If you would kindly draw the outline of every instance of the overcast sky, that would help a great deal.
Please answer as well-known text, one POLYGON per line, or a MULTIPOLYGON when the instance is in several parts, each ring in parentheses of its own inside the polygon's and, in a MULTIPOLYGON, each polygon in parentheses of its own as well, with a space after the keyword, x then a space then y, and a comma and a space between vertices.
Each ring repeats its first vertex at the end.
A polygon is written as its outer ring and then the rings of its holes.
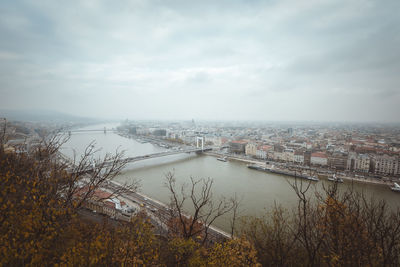
POLYGON ((338 121, 400 121, 400 1, 334 0, 204 1, 133 0, 129 1, 11 1, 0 2, 0 109, 48 109, 84 116, 109 118, 152 119, 273 120, 338 121))

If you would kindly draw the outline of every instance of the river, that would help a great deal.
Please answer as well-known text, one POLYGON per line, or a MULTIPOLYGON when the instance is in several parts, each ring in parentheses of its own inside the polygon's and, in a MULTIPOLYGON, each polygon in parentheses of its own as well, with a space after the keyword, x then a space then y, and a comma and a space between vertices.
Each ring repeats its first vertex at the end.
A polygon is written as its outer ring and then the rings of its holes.
MULTIPOLYGON (((141 185, 140 191, 147 196, 165 203, 169 203, 170 195, 164 185, 166 173, 173 172, 176 178, 177 184, 189 183, 191 175, 196 179, 209 177, 213 179, 213 196, 216 200, 222 196, 229 197, 236 193, 238 197, 242 198, 240 210, 242 215, 261 215, 276 204, 282 205, 285 209, 291 209, 297 204, 297 198, 289 183, 293 183, 294 179, 289 177, 248 169, 245 163, 236 161, 221 162, 212 156, 185 153, 161 158, 150 159, 128 164, 121 174, 115 180, 119 182, 128 182, 138 178, 141 185)), ((165 151, 165 149, 148 143, 143 144, 131 139, 120 136, 112 132, 83 132, 79 133, 73 133, 67 143, 63 145, 62 152, 69 156, 73 155, 72 151, 75 150, 76 155, 80 155, 91 141, 95 141, 97 147, 102 149, 96 155, 103 156, 107 153, 113 153, 117 150, 125 150, 125 156, 136 156, 165 151)), ((377 199, 385 199, 392 208, 400 207, 400 194, 391 191, 387 186, 358 183, 353 183, 353 188, 357 191, 362 191, 368 196, 372 196, 377 199)), ((215 222, 216 226, 228 231, 229 223, 227 216, 215 222)), ((80 129, 102 129, 106 126, 109 130, 118 124, 103 124, 86 127, 80 129)), ((321 181, 313 184, 311 190, 321 191, 323 184, 327 185, 329 181, 321 181)), ((346 182, 338 186, 343 191, 350 186, 350 182, 346 182)))

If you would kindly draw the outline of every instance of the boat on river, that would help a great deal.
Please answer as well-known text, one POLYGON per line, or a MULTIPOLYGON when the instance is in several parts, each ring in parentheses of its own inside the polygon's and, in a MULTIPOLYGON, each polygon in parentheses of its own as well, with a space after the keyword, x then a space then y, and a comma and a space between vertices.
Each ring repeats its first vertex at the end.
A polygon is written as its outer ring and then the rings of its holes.
POLYGON ((217 158, 217 160, 225 162, 227 162, 227 157, 226 156, 224 157, 217 158))
POLYGON ((344 182, 342 178, 336 176, 336 174, 332 174, 334 175, 330 177, 328 177, 328 180, 333 182, 342 183, 344 182))
POLYGON ((288 171, 276 168, 275 168, 273 164, 271 167, 265 167, 258 165, 254 165, 250 164, 246 166, 251 169, 268 172, 278 174, 290 176, 297 178, 300 178, 311 181, 315 181, 316 182, 320 180, 315 176, 308 175, 304 173, 299 173, 291 171, 288 171))
POLYGON ((400 185, 398 183, 394 182, 394 186, 392 187, 391 188, 392 191, 396 192, 400 192, 400 185))

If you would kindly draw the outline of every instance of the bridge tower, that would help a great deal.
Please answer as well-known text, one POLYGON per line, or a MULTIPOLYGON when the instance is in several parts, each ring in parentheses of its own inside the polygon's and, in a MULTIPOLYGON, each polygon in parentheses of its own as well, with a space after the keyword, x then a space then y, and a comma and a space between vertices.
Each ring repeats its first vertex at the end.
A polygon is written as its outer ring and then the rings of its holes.
POLYGON ((204 149, 204 145, 205 141, 204 139, 206 138, 202 137, 196 137, 196 147, 199 148, 200 148, 199 141, 201 141, 201 147, 203 151, 204 149))
POLYGON ((106 127, 104 127, 104 134, 106 134, 107 130, 106 132, 106 127))

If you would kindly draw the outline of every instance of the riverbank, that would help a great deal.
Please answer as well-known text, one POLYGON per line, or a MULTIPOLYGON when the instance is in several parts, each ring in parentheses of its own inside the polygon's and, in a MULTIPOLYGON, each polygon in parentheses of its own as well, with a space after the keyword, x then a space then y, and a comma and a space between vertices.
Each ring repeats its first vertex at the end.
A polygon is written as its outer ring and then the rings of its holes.
POLYGON ((146 136, 142 136, 121 132, 120 131, 116 133, 116 134, 122 137, 130 139, 134 139, 136 141, 142 144, 147 143, 157 146, 164 149, 172 149, 177 148, 183 146, 187 146, 184 144, 171 142, 170 140, 160 139, 154 137, 146 136))
MULTIPOLYGON (((158 221, 159 224, 162 225, 162 223, 159 218, 152 213, 156 213, 160 216, 167 218, 170 216, 169 206, 166 204, 149 196, 139 192, 131 190, 120 196, 125 200, 129 200, 132 204, 134 203, 140 205, 147 210, 150 209, 147 213, 154 221, 158 221)), ((232 237, 228 233, 221 229, 215 226, 209 226, 210 234, 216 236, 218 236, 229 239, 232 237)), ((115 189, 122 186, 121 184, 115 181, 111 181, 111 183, 115 189)), ((188 215, 184 215, 188 217, 188 215)))
MULTIPOLYGON (((205 155, 207 155, 215 157, 225 157, 229 160, 233 160, 243 162, 249 164, 255 164, 264 166, 266 161, 262 160, 254 159, 249 159, 236 156, 232 155, 213 152, 204 152, 205 155)), ((389 181, 384 181, 376 179, 370 178, 359 178, 344 176, 337 176, 340 178, 347 181, 359 183, 364 183, 378 185, 382 185, 390 187, 394 186, 393 185, 393 183, 389 181)), ((322 173, 317 170, 318 178, 322 177, 327 180, 328 176, 328 175, 322 173)))

